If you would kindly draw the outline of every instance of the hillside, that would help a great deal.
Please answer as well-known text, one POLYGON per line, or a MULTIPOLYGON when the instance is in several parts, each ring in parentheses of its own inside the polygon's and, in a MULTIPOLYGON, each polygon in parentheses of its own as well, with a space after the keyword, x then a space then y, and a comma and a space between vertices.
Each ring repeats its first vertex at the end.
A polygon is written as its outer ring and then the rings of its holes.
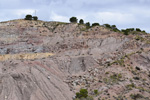
POLYGON ((88 28, 84 25, 75 23, 53 22, 35 21, 31 21, 25 20, 19 19, 21 20, 16 20, 4 22, 0 22, 0 100, 73 100, 77 92, 82 88, 86 88, 89 93, 87 94, 97 100, 150 100, 150 35, 145 33, 135 32, 133 34, 125 35, 121 32, 115 32, 108 28, 101 26, 97 26, 88 28), (93 90, 97 90, 98 92, 96 95, 93 90))

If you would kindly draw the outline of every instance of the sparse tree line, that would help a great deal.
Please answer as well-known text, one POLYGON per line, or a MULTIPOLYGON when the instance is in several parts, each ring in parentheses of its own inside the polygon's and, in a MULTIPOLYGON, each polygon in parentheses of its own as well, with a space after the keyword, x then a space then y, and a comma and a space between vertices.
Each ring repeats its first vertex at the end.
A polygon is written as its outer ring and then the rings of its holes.
POLYGON ((124 29, 120 30, 126 35, 129 35, 130 33, 134 34, 138 34, 134 32, 139 32, 146 33, 145 30, 141 30, 140 28, 126 28, 128 29, 124 29))
MULTIPOLYGON (((84 24, 88 27, 90 28, 91 27, 96 26, 100 26, 100 24, 98 23, 92 23, 92 25, 90 25, 90 22, 86 22, 85 24, 83 19, 80 19, 79 22, 79 24, 84 24)), ((108 24, 106 24, 102 25, 102 26, 113 29, 117 29, 116 32, 118 30, 119 31, 116 26, 117 25, 112 25, 112 26, 108 24)), ((79 20, 75 17, 71 17, 69 21, 72 23, 77 23, 78 21, 79 20)))
MULTIPOLYGON (((115 32, 121 32, 125 35, 134 34, 138 34, 135 32, 139 32, 146 33, 145 31, 140 29, 141 28, 129 28, 120 30, 115 26, 117 25, 102 24, 104 25, 101 25, 102 26, 112 30, 115 32)), ((80 19, 79 22, 79 24, 83 24, 84 25, 88 28, 96 26, 100 26, 100 25, 99 23, 92 23, 92 25, 90 25, 90 22, 86 22, 85 24, 83 19, 80 19)), ((25 16, 25 20, 38 20, 38 17, 37 16, 33 16, 29 14, 25 16)), ((78 23, 78 21, 77 17, 72 17, 69 19, 70 23, 78 23)))
MULTIPOLYGON (((102 26, 112 30, 115 32, 121 32, 125 35, 133 34, 137 34, 137 32, 147 33, 144 31, 146 30, 142 30, 139 28, 130 28, 119 30, 116 26, 116 25, 103 24, 103 25, 100 26, 102 26)), ((93 27, 95 26, 99 26, 101 25, 98 23, 92 23, 92 25, 90 25, 90 22, 86 22, 85 24, 83 19, 80 19, 79 22, 79 24, 83 24, 87 26, 87 28, 93 27)), ((79 20, 75 17, 71 17, 69 21, 72 23, 77 23, 78 21, 79 20)))

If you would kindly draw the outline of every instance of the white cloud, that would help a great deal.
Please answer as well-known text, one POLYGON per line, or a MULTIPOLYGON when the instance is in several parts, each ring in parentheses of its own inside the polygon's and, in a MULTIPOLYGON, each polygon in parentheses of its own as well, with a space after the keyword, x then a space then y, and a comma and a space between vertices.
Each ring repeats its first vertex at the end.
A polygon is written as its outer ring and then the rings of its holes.
POLYGON ((14 8, 18 6, 21 6, 19 5, 21 1, 19 0, 0 0, 0 7, 3 11, 3 9, 8 9, 14 7, 14 8))
POLYGON ((103 20, 104 23, 119 24, 130 24, 135 22, 136 21, 134 15, 126 13, 112 12, 98 12, 95 17, 100 20, 103 20))
POLYGON ((141 8, 137 7, 134 7, 130 8, 130 11, 135 15, 137 15, 137 17, 150 17, 150 12, 149 7, 139 7, 141 8))
POLYGON ((15 10, 14 13, 18 16, 26 15, 29 14, 34 15, 35 11, 34 9, 18 9, 20 10, 15 10))
POLYGON ((150 3, 150 0, 139 0, 140 3, 150 3))
POLYGON ((31 0, 34 2, 32 3, 39 4, 46 4, 47 2, 47 0, 31 0))
POLYGON ((8 1, 4 0, 1 0, 0 3, 3 4, 9 3, 7 4, 11 3, 15 3, 16 2, 17 3, 21 1, 19 0, 6 0, 8 1))
POLYGON ((57 21, 68 22, 68 17, 63 16, 59 15, 54 12, 52 12, 50 18, 51 19, 54 21, 57 21))

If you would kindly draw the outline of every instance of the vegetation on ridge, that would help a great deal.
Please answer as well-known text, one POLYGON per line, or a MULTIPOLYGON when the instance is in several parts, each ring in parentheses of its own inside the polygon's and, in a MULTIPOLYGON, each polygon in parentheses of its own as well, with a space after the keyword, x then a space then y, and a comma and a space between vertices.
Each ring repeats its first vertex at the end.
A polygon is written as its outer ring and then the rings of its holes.
MULTIPOLYGON (((88 97, 88 93, 87 89, 80 89, 80 92, 77 92, 75 97, 74 100, 94 100, 93 97, 89 96, 88 97)), ((95 91, 96 93, 98 92, 96 91, 95 91)))
MULTIPOLYGON (((135 34, 146 33, 145 30, 141 30, 140 28, 131 28, 123 29, 119 30, 116 26, 117 25, 104 24, 102 25, 101 26, 102 26, 107 28, 115 32, 120 32, 124 34, 124 35, 135 34)), ((93 22, 91 26, 90 23, 91 22, 87 22, 84 24, 84 20, 82 19, 80 19, 79 22, 79 24, 81 24, 85 25, 86 25, 87 29, 91 27, 98 26, 99 26, 101 25, 100 24, 96 22, 94 24, 93 22)), ((27 16, 26 14, 25 20, 38 20, 38 17, 36 16, 31 17, 33 16, 29 14, 27 16)), ((77 17, 72 17, 69 19, 70 23, 78 23, 78 21, 77 17)))
POLYGON ((36 16, 31 17, 33 16, 29 14, 30 15, 26 15, 25 20, 38 20, 38 17, 36 16))

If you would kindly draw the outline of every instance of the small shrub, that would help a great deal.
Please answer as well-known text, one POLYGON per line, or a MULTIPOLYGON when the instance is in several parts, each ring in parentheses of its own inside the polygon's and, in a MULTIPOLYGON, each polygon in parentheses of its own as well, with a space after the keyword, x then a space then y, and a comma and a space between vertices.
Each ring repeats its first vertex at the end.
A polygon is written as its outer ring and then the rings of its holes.
POLYGON ((100 24, 98 23, 94 23, 93 22, 92 27, 95 26, 100 26, 100 24))
POLYGON ((107 66, 111 66, 110 62, 109 64, 108 62, 107 66))
POLYGON ((80 19, 79 22, 80 24, 84 24, 84 23, 83 19, 80 19))
POLYGON ((140 78, 138 77, 133 77, 134 80, 140 80, 140 78))
POLYGON ((104 83, 108 83, 110 81, 106 78, 103 78, 104 83))
POLYGON ((116 28, 112 30, 115 32, 120 32, 120 30, 116 28))
POLYGON ((146 31, 144 30, 141 32, 146 33, 146 31))
POLYGON ((129 35, 129 33, 128 32, 124 32, 124 35, 129 35))
POLYGON ((81 89, 79 90, 81 91, 76 93, 76 98, 72 99, 75 100, 94 100, 92 96, 88 96, 88 92, 87 89, 81 89))
POLYGON ((118 82, 122 77, 122 75, 120 74, 114 74, 110 76, 111 81, 114 82, 118 82))
POLYGON ((119 72, 118 77, 119 79, 123 77, 122 76, 119 72))
POLYGON ((140 98, 142 98, 144 97, 140 94, 131 94, 130 97, 134 100, 136 100, 140 98))
POLYGON ((104 24, 104 27, 110 28, 112 27, 108 24, 104 24))
POLYGON ((138 42, 138 40, 144 41, 144 38, 140 36, 137 35, 135 38, 138 42))
POLYGON ((121 58, 121 59, 114 62, 115 63, 120 65, 121 66, 125 66, 124 62, 124 58, 121 58))
POLYGON ((32 15, 26 15, 25 20, 32 20, 32 15))
POLYGON ((121 30, 122 31, 124 35, 129 35, 129 31, 127 30, 123 30, 125 29, 121 30))
POLYGON ((137 28, 136 27, 136 31, 141 32, 141 29, 137 28))
POLYGON ((140 70, 140 68, 136 66, 136 70, 140 70))
POLYGON ((98 94, 98 90, 94 90, 94 94, 97 95, 98 94))
POLYGON ((81 91, 76 93, 76 98, 82 98, 82 97, 86 98, 88 95, 88 93, 87 89, 81 89, 79 90, 81 91))
POLYGON ((34 19, 32 20, 38 20, 38 17, 36 16, 31 17, 34 19))
POLYGON ((77 20, 79 20, 75 17, 71 17, 70 20, 71 23, 77 23, 77 20))
POLYGON ((111 28, 114 29, 116 28, 116 25, 112 25, 111 28))
POLYGON ((125 87, 130 90, 131 90, 131 89, 136 87, 134 83, 130 84, 125 87))
POLYGON ((134 31, 134 28, 128 28, 126 29, 129 33, 130 32, 134 31))
POLYGON ((120 30, 115 26, 117 25, 113 25, 112 24, 111 29, 113 29, 114 32, 119 32, 120 30))
POLYGON ((90 26, 90 22, 88 22, 86 23, 85 24, 88 29, 90 26))

